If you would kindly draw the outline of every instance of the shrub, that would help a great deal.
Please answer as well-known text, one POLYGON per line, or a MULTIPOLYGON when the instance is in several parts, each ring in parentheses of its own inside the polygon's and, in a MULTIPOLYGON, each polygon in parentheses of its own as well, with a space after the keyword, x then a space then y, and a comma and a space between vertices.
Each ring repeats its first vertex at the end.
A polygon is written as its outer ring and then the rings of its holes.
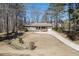
POLYGON ((28 32, 28 29, 26 27, 25 32, 28 32))
POLYGON ((22 38, 19 38, 19 43, 24 44, 24 40, 23 42, 22 38))
POLYGON ((33 42, 29 42, 29 49, 31 50, 35 49, 35 43, 33 42))

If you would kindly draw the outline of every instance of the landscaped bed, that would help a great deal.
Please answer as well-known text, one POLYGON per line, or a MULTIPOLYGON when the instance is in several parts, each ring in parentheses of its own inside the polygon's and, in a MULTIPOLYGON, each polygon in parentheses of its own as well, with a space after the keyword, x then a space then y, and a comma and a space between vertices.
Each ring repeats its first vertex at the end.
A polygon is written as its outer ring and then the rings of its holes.
POLYGON ((67 31, 56 31, 58 32, 64 37, 68 38, 68 39, 77 44, 79 44, 79 32, 77 32, 69 31, 71 32, 67 31))

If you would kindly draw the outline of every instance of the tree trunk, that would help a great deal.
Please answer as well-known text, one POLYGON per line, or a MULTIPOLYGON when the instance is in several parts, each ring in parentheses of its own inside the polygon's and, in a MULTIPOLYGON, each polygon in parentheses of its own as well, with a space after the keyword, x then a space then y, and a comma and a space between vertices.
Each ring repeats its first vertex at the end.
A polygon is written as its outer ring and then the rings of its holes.
POLYGON ((8 16, 8 12, 6 16, 7 16, 7 37, 8 39, 9 31, 9 26, 8 28, 9 25, 8 20, 9 22, 8 16))

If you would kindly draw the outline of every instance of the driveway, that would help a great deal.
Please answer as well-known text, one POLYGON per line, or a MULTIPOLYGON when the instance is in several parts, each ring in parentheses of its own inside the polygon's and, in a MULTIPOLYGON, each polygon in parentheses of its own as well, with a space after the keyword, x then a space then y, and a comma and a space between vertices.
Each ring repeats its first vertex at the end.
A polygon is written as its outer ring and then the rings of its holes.
POLYGON ((24 50, 19 50, 13 49, 10 47, 5 45, 0 47, 0 56, 1 54, 4 55, 29 55, 30 57, 30 55, 34 56, 38 55, 39 56, 61 56, 59 55, 64 56, 62 55, 67 56, 69 56, 76 55, 74 56, 78 55, 79 57, 79 52, 78 52, 75 50, 66 45, 53 36, 50 35, 45 33, 32 33, 28 35, 29 34, 25 33, 25 37, 23 39, 26 44, 28 44, 26 43, 31 41, 35 42, 36 48, 35 50, 26 50, 28 49, 24 50), (6 47, 5 48, 5 46, 6 46, 6 47), (7 47, 8 47, 8 48, 7 49, 7 47), (2 49, 1 50, 1 48, 2 48, 2 49))

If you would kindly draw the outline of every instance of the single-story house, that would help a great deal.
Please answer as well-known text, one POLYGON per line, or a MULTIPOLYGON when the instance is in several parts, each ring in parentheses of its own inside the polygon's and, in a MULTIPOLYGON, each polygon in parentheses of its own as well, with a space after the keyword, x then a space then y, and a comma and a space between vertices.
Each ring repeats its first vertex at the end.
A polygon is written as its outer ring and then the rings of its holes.
POLYGON ((25 25, 26 28, 30 31, 43 31, 44 32, 48 30, 48 29, 52 29, 53 27, 51 23, 33 23, 29 25, 25 25))

